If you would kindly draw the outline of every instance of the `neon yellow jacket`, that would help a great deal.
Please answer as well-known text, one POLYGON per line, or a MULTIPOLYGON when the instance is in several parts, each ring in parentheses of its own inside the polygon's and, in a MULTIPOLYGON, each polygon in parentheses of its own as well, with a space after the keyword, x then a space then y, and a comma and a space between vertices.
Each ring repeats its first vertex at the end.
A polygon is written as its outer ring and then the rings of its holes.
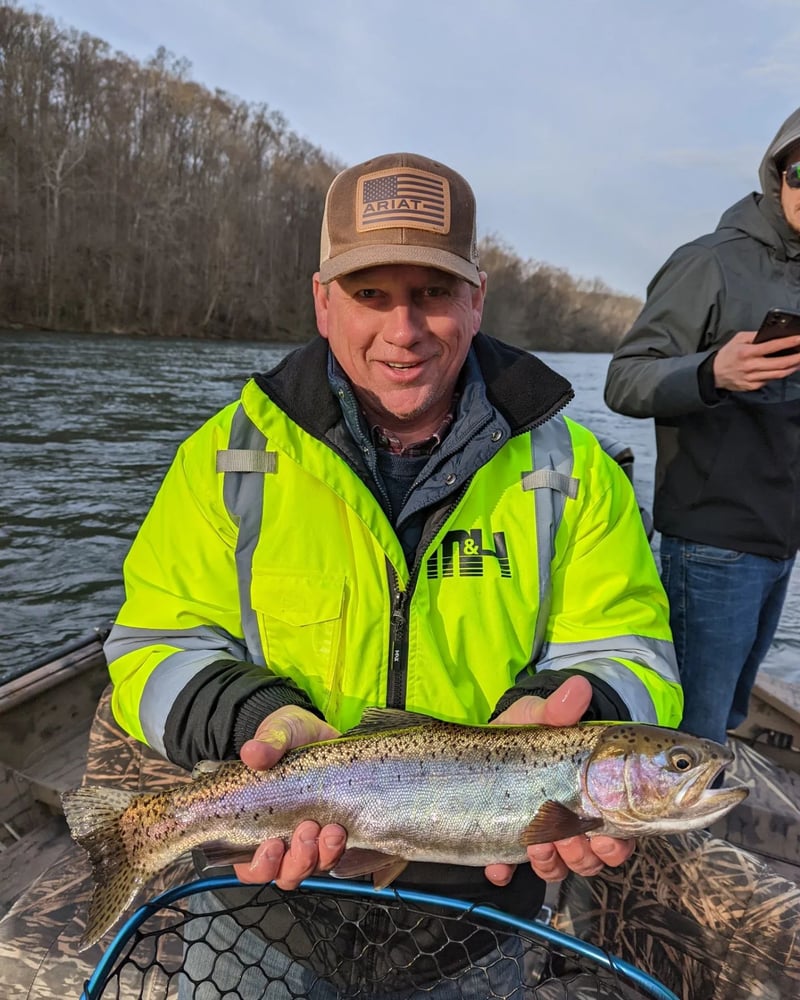
POLYGON ((682 707, 664 596, 630 483, 588 430, 555 412, 571 397, 566 383, 536 360, 479 334, 467 383, 473 421, 462 442, 459 419, 447 439, 454 454, 433 462, 425 479, 427 521, 411 564, 358 459, 358 449, 328 382, 321 339, 291 357, 275 372, 246 384, 240 400, 214 416, 182 445, 125 562, 126 598, 107 646, 117 719, 127 731, 179 762, 234 754, 267 711, 288 700, 312 707, 340 730, 354 725, 367 705, 393 705, 451 720, 482 723, 525 691, 548 694, 571 672, 590 677, 602 715, 678 725, 682 707), (535 383, 524 416, 489 402, 512 361, 520 384, 535 383), (476 411, 486 418, 474 434, 476 411))

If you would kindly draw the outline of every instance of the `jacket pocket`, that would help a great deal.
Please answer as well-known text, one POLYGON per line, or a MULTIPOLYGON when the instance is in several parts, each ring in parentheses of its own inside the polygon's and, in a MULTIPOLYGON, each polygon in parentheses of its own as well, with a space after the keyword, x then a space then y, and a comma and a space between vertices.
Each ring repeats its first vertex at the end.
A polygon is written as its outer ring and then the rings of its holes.
POLYGON ((309 694, 320 709, 326 704, 329 686, 339 660, 344 610, 345 578, 313 573, 296 574, 255 572, 252 581, 251 601, 258 623, 267 664, 277 674, 290 677, 309 694))

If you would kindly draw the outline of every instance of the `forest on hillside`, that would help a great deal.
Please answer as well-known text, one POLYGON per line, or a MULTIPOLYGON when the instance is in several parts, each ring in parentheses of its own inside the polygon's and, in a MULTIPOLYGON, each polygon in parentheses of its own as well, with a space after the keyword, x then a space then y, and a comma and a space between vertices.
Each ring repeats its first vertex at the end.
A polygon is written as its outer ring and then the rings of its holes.
MULTIPOLYGON (((249 103, 191 80, 189 63, 161 48, 145 64, 112 50, 106 42, 38 13, 0 4, 0 326, 43 329, 296 342, 315 335, 309 277, 318 267, 320 225, 325 191, 334 174, 345 165, 295 133, 281 113, 264 103, 249 103)), ((527 349, 603 351, 612 350, 642 305, 637 298, 616 294, 600 280, 584 281, 541 262, 521 259, 497 234, 481 240, 481 266, 490 273, 483 329, 527 349)))

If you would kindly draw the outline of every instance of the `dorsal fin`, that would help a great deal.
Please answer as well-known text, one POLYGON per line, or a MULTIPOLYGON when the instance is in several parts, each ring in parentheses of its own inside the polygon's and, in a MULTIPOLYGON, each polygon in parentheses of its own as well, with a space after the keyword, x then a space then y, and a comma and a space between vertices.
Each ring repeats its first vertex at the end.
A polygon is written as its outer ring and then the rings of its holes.
POLYGON ((368 707, 363 713, 360 722, 342 735, 346 736, 365 735, 387 730, 412 728, 435 724, 441 721, 430 716, 414 712, 391 708, 368 707))

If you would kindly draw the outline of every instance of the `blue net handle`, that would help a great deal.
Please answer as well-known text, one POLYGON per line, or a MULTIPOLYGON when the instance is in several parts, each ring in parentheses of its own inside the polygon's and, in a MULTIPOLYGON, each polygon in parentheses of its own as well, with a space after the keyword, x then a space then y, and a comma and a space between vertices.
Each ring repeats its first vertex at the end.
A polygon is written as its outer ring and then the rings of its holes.
MULTIPOLYGON (((504 927, 524 931, 534 937, 572 952, 625 979, 654 1000, 680 1000, 671 990, 645 972, 589 943, 559 931, 539 921, 519 918, 489 906, 475 906, 462 900, 410 890, 389 888, 377 889, 367 883, 323 877, 311 877, 301 882, 301 889, 390 901, 399 900, 424 906, 435 906, 461 913, 469 912, 504 927)), ((135 911, 121 927, 98 963, 79 1000, 97 1000, 108 976, 129 938, 147 918, 166 906, 196 893, 252 885, 240 882, 235 875, 204 878, 171 888, 152 898, 135 911)))

